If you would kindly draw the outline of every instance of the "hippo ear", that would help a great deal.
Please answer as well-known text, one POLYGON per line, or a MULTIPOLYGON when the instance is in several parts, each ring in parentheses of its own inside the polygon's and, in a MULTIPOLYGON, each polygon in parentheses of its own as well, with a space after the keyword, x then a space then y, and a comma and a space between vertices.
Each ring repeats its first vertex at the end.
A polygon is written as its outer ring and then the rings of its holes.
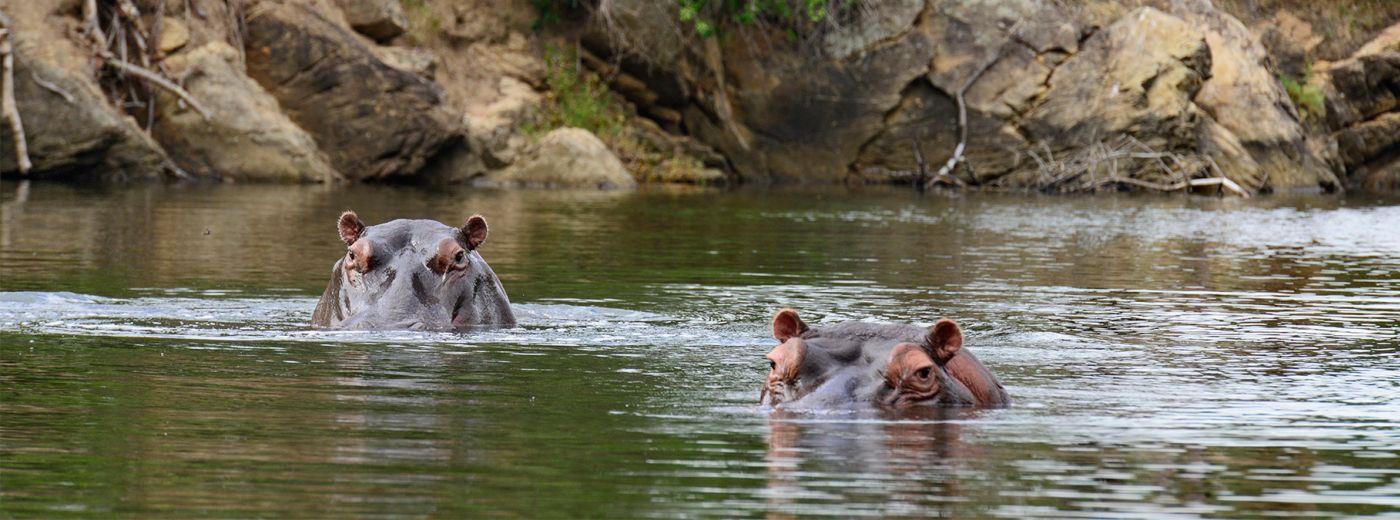
POLYGON ((488 236, 489 232, 488 226, 485 218, 478 214, 470 217, 461 229, 462 232, 467 241, 468 249, 474 250, 484 243, 488 236))
POLYGON ((956 322, 946 319, 940 319, 931 329, 926 338, 926 347, 934 356, 936 361, 941 364, 947 363, 961 349, 963 341, 963 334, 956 322))
POLYGON ((801 320, 796 311, 790 308, 786 308, 779 311, 774 317, 772 323, 774 339, 785 342, 789 339, 800 335, 808 330, 807 325, 801 320))
POLYGON ((348 246, 354 244, 364 232, 365 226, 355 212, 347 210, 341 214, 338 220, 338 228, 339 236, 348 246))

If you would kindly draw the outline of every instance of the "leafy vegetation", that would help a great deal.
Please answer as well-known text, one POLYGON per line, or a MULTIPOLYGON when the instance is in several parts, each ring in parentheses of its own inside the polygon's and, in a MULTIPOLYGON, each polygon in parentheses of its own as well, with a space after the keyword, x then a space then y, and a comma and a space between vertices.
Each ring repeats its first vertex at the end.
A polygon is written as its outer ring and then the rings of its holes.
POLYGON ((1280 76, 1279 80, 1292 101, 1297 108, 1304 121, 1319 121, 1326 116, 1325 96, 1323 90, 1312 79, 1311 71, 1300 80, 1286 75, 1280 76))
POLYGON ((716 20, 727 20, 739 25, 753 25, 763 20, 805 22, 817 23, 826 20, 833 6, 848 8, 854 4, 855 0, 842 0, 836 4, 825 0, 677 0, 679 8, 678 14, 680 21, 692 24, 697 35, 706 38, 716 36, 716 20))
POLYGON ((597 76, 581 69, 575 50, 561 48, 554 45, 546 45, 544 49, 546 68, 545 82, 548 88, 542 108, 536 119, 524 128, 528 135, 537 136, 555 128, 574 127, 588 130, 605 140, 617 137, 625 125, 627 114, 620 101, 597 76))
POLYGON ((537 139, 552 130, 564 127, 580 128, 593 132, 615 153, 627 168, 640 182, 673 182, 696 179, 696 171, 704 170, 704 165, 697 159, 676 151, 660 149, 639 139, 628 124, 630 113, 625 101, 607 87, 603 80, 580 64, 576 51, 572 48, 546 45, 544 49, 546 68, 545 82, 548 88, 540 110, 532 120, 523 126, 524 133, 533 139, 537 139))

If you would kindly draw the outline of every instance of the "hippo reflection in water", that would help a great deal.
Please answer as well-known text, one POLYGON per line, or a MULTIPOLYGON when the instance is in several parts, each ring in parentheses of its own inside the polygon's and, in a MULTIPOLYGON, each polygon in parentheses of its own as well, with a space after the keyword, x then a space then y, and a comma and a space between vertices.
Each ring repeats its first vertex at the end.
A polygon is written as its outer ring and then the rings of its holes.
POLYGON ((512 326, 515 322, 506 293, 496 275, 477 251, 488 235, 487 221, 479 215, 472 215, 460 229, 436 221, 402 219, 367 227, 353 211, 347 211, 340 216, 338 224, 340 238, 348 245, 347 254, 335 263, 330 281, 313 314, 312 326, 357 329, 455 330, 481 327, 512 326))
POLYGON ((773 319, 773 336, 782 343, 767 355, 770 369, 759 399, 768 406, 791 404, 807 408, 836 407, 865 404, 898 409, 917 407, 998 407, 1010 405, 1010 398, 998 380, 966 349, 962 348, 963 336, 959 326, 951 320, 940 320, 930 329, 913 326, 849 322, 809 329, 793 309, 782 309, 773 319))

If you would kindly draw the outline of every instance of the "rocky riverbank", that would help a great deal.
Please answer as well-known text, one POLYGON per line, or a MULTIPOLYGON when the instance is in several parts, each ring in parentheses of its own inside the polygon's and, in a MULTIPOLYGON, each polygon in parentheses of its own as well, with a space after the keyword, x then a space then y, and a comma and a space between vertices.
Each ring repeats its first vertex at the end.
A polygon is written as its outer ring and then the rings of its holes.
MULTIPOLYGON (((820 16, 737 15, 715 6, 687 13, 669 1, 613 0, 570 8, 549 1, 319 0, 0 0, 13 65, 9 72, 32 177, 203 177, 239 181, 316 182, 414 180, 560 186, 629 187, 641 182, 886 182, 970 188, 1073 192, 1128 189, 1216 191, 1239 195, 1291 190, 1394 189, 1400 184, 1400 6, 1376 0, 1342 2, 1325 11, 1298 0, 1093 0, 1085 2, 1015 1, 837 2, 820 16)), ((0 127, 0 174, 13 178, 22 168, 9 116, 0 127)))

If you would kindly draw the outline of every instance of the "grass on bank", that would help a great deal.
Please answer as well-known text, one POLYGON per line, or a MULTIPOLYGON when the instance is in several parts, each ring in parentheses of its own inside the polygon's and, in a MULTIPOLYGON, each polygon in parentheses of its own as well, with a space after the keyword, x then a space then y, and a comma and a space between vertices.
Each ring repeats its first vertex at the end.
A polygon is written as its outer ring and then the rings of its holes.
POLYGON ((1310 70, 1301 80, 1287 75, 1281 75, 1279 79, 1304 122, 1321 122, 1326 116, 1325 92, 1316 82, 1312 81, 1312 75, 1310 70))
POLYGON ((522 129, 528 138, 537 139, 552 130, 565 127, 581 128, 594 133, 617 155, 627 169, 641 182, 679 182, 701 178, 698 173, 705 168, 701 161, 678 151, 658 149, 639 138, 629 122, 635 115, 627 102, 609 89, 602 79, 582 65, 574 48, 550 44, 544 46, 546 92, 540 110, 522 129))

